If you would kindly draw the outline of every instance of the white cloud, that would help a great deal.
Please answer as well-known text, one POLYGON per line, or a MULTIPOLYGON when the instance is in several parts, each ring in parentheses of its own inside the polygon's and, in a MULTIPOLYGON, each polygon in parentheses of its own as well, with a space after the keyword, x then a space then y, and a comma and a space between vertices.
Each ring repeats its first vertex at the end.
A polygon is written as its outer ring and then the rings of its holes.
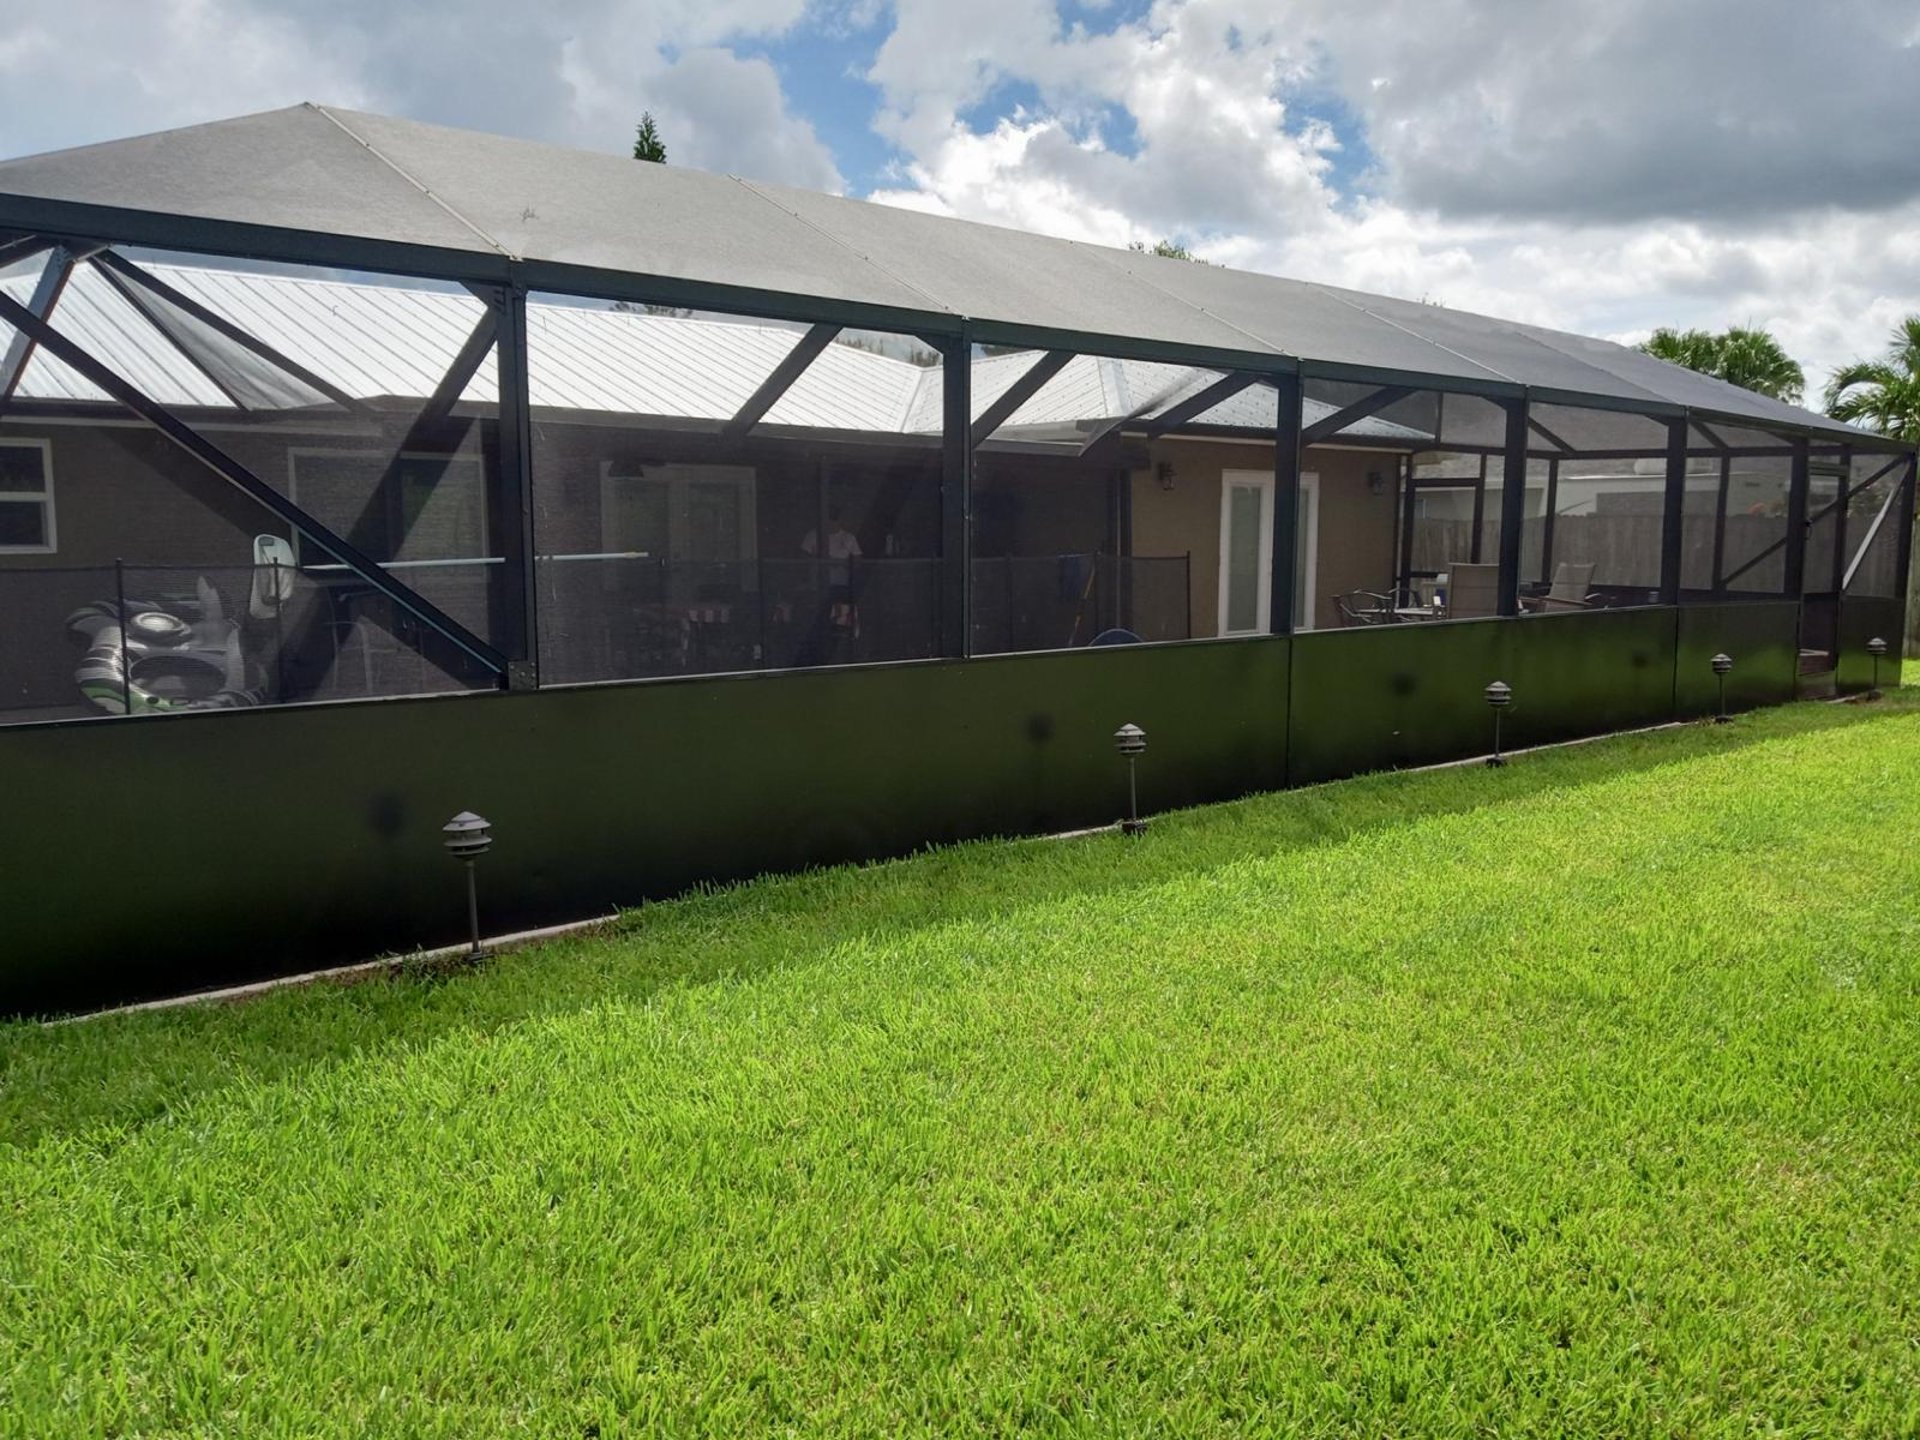
POLYGON ((839 174, 806 120, 789 113, 770 66, 716 50, 729 42, 779 37, 803 19, 804 0, 405 0, 12 0, 0 22, 0 81, 7 99, 0 117, 0 154, 24 154, 313 100, 590 148, 624 149, 642 110, 653 110, 676 161, 823 188, 840 189, 839 174))
POLYGON ((819 141, 810 124, 787 113, 778 75, 764 59, 742 59, 722 47, 704 47, 684 52, 650 87, 657 119, 676 140, 669 153, 670 160, 710 169, 727 170, 813 189, 838 191, 844 187, 830 151, 819 141))
POLYGON ((1890 0, 1821 7, 1709 0, 1687 7, 1637 0, 1606 7, 1514 0, 1297 0, 1257 25, 1231 0, 1159 0, 1145 18, 1101 36, 1062 26, 1043 0, 987 0, 962 8, 934 0, 896 0, 896 25, 869 73, 887 98, 878 124, 910 157, 876 199, 1110 244, 1177 236, 1216 261, 1634 341, 1659 324, 1770 326, 1815 376, 1880 343, 1894 316, 1920 309, 1920 156, 1904 123, 1920 55, 1912 43, 1867 53, 1902 21, 1890 0), (1360 194, 1343 193, 1330 174, 1340 141, 1310 104, 1337 93, 1378 161, 1360 194), (1020 113, 979 131, 964 122, 968 107, 1010 85, 1028 97, 1020 113), (1128 154, 1106 146, 1095 118, 1116 105, 1130 115, 1137 141, 1128 154))
POLYGON ((1908 118, 1920 83, 1920 30, 1910 0, 1612 0, 1371 0, 1159 0, 1133 21, 1082 3, 1070 24, 1048 0, 147 0, 10 0, 0 21, 0 154, 21 154, 314 99, 593 148, 623 150, 642 109, 654 111, 675 162, 827 189, 842 188, 838 167, 810 120, 794 112, 770 64, 743 51, 809 26, 842 36, 888 26, 867 73, 883 97, 872 123, 903 157, 878 199, 1112 244, 1174 236, 1216 260, 1631 339, 1659 324, 1765 323, 1816 373, 1879 346, 1894 319, 1920 304, 1920 160, 1908 118))
POLYGON ((1686 0, 1606 0, 1373 0, 1363 8, 1341 0, 1295 0, 1290 12, 1325 45, 1328 74, 1367 122, 1370 138, 1404 202, 1454 215, 1545 216, 1577 221, 1673 217, 1759 220, 1834 203, 1870 211, 1920 196, 1920 153, 1905 122, 1920 75, 1912 0, 1686 0))

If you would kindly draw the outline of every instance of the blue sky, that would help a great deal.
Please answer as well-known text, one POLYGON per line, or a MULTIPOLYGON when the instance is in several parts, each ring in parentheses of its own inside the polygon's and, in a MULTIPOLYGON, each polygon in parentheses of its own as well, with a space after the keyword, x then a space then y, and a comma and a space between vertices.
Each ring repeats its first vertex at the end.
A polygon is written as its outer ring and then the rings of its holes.
POLYGON ((737 48, 740 55, 764 55, 775 67, 791 108, 811 121, 817 134, 830 150, 852 193, 865 194, 878 187, 904 156, 872 129, 872 119, 880 105, 880 89, 864 78, 884 33, 878 22, 860 27, 810 23, 769 41, 745 41, 737 48))

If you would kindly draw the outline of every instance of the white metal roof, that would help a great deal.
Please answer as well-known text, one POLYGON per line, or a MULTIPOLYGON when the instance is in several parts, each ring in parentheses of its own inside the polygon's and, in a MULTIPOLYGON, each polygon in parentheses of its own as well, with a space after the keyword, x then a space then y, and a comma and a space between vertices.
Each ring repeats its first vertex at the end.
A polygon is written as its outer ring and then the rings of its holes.
MULTIPOLYGON (((394 285, 154 263, 145 267, 166 283, 344 392, 359 398, 425 398, 433 392, 485 311, 480 301, 463 289, 394 285)), ((722 420, 732 417, 801 338, 803 328, 534 300, 528 306, 531 401, 536 408, 722 420)), ((943 407, 939 370, 852 344, 832 344, 815 359, 765 417, 767 424, 884 433, 937 432, 943 407)), ((167 406, 224 407, 232 402, 187 353, 141 315, 93 265, 77 265, 52 317, 58 328, 153 399, 167 406)), ((1218 379, 1218 371, 1146 361, 1078 356, 1022 406, 998 433, 1079 431, 1156 413, 1218 379)), ((109 397, 52 355, 37 350, 16 391, 24 399, 102 403, 109 397)), ((1206 412, 1194 424, 1270 430, 1276 419, 1275 393, 1255 385, 1206 412)), ((1035 362, 1026 351, 978 357, 974 362, 973 407, 979 416, 1035 362)), ((495 365, 487 358, 463 398, 485 404, 496 395, 495 365)), ((1372 418, 1349 433, 1419 441, 1421 432, 1372 418)), ((31 272, 0 281, 0 288, 24 303, 36 279, 31 272)), ((1307 423, 1332 411, 1309 399, 1307 423)))

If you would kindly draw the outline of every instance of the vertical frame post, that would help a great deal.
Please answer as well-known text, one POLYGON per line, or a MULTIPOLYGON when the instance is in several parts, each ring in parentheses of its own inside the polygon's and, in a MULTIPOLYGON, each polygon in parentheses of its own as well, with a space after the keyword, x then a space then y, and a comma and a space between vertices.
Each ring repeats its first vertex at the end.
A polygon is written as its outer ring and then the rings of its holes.
POLYGON ((1401 510, 1398 543, 1398 588, 1395 601, 1410 606, 1416 604, 1414 581, 1412 570, 1412 551, 1416 518, 1416 497, 1410 455, 1398 456, 1396 468, 1400 487, 1401 510))
POLYGON ((1277 404, 1275 441, 1270 598, 1270 634, 1288 634, 1294 629, 1295 558, 1300 490, 1303 383, 1298 371, 1274 376, 1277 404))
POLYGON ((1713 540, 1711 589, 1717 599, 1723 588, 1727 510, 1730 494, 1732 457, 1723 453, 1720 460, 1713 540))
POLYGON ((1662 537, 1660 557, 1659 604, 1676 606, 1680 601, 1689 426, 1688 420, 1683 416, 1669 421, 1662 519, 1662 537))
POLYGON ((1506 402, 1506 430, 1503 457, 1503 482, 1501 498, 1501 530, 1498 549, 1497 613, 1502 616, 1514 616, 1520 613, 1518 596, 1526 493, 1528 432, 1528 403, 1523 399, 1506 402))
POLYGON ((971 537, 973 466, 971 396, 971 340, 965 333, 941 346, 943 361, 943 411, 941 497, 941 578, 939 612, 940 654, 962 659, 971 654, 971 537))
POLYGON ((1559 486, 1560 460, 1557 455, 1547 461, 1547 478, 1544 496, 1540 580, 1542 584, 1551 584, 1554 568, 1553 557, 1559 486))
POLYGON ((1109 480, 1109 505, 1108 528, 1112 555, 1111 584, 1103 598, 1104 626, 1126 628, 1131 609, 1130 594, 1131 576, 1128 558, 1131 554, 1131 506, 1132 472, 1125 464, 1117 464, 1109 480))
POLYGON ((1841 452, 1839 481, 1837 486, 1832 562, 1832 590, 1837 594, 1843 592, 1848 556, 1847 542, 1849 529, 1847 521, 1851 498, 1849 491, 1852 480, 1852 468, 1853 452, 1851 447, 1843 447, 1841 452))
POLYGON ((1478 467, 1473 490, 1469 543, 1469 563, 1478 564, 1483 562, 1483 540, 1487 471, 1487 457, 1483 452, 1478 459, 1478 467))
POLYGON ((499 380, 499 509, 504 557, 503 606, 507 621, 501 641, 508 657, 504 688, 515 691, 535 689, 539 684, 539 634, 529 377, 525 290, 517 285, 494 289, 489 299, 497 314, 497 368, 499 380))
POLYGON ((1920 460, 1910 456, 1906 464, 1901 494, 1895 505, 1895 518, 1899 523, 1895 541, 1896 546, 1895 575, 1896 592, 1902 599, 1905 630, 1910 637, 1916 633, 1911 565, 1916 513, 1916 492, 1920 460))
POLYGON ((1807 523, 1810 474, 1809 442, 1802 438, 1792 441, 1790 479, 1784 560, 1784 592, 1796 601, 1804 598, 1805 560, 1809 536, 1807 523))

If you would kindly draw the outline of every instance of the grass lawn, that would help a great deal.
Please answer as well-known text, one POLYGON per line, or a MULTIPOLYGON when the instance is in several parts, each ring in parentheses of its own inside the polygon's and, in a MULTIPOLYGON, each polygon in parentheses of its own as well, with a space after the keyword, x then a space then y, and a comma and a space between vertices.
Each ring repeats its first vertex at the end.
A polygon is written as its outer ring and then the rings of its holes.
POLYGON ((285 992, 249 1003, 0 1033, 0 1435, 454 1436, 760 1434, 1916 1435, 1920 1420, 1920 691, 1873 706, 1805 706, 1527 757, 1510 767, 1385 776, 1159 818, 1146 836, 980 846, 744 887, 636 912, 614 936, 563 942, 473 971, 285 992))

